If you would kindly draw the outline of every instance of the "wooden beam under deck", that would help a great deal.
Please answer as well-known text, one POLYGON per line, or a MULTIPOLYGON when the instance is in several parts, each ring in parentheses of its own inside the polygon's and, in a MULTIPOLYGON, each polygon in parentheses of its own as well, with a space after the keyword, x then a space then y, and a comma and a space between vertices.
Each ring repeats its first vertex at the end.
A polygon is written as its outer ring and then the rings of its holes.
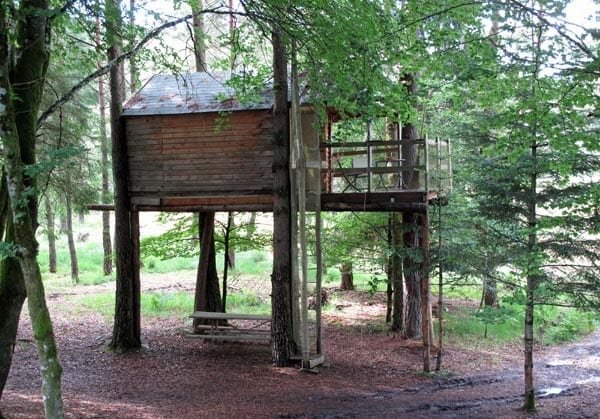
MULTIPOLYGON (((140 211, 194 212, 203 211, 249 211, 272 212, 272 195, 266 194, 252 195, 200 196, 174 196, 157 198, 139 197, 131 197, 132 210, 140 211)), ((321 210, 335 212, 351 211, 382 212, 390 212, 408 210, 423 212, 438 196, 437 192, 432 192, 399 190, 393 191, 362 193, 322 193, 321 198, 321 210)), ((94 210, 111 210, 113 206, 105 205, 92 205, 87 208, 94 210)))

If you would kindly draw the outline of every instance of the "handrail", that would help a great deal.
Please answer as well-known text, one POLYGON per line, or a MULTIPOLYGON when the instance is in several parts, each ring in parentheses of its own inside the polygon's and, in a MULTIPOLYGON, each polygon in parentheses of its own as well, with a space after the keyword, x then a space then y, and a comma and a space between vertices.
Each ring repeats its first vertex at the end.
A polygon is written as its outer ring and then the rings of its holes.
POLYGON ((369 130, 367 130, 367 140, 359 142, 355 141, 349 142, 325 141, 320 144, 320 149, 326 152, 327 158, 324 167, 327 171, 328 190, 338 189, 343 192, 351 189, 358 192, 371 192, 395 190, 403 190, 401 178, 408 172, 413 172, 419 181, 419 189, 428 192, 432 189, 438 191, 448 191, 451 187, 451 175, 450 142, 436 137, 432 139, 427 138, 419 139, 379 140, 372 141, 369 130), (406 145, 417 145, 418 164, 405 165, 401 155, 401 147, 406 145), (360 156, 366 157, 366 161, 362 162, 363 166, 354 167, 360 156))

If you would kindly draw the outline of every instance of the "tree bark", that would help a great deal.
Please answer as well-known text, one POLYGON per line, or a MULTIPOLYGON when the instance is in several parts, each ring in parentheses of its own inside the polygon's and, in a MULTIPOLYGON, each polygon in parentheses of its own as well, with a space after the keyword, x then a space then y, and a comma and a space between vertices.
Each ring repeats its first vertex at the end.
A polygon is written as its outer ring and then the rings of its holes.
POLYGON ((272 167, 273 175, 273 217, 274 221, 273 242, 273 262, 271 303, 272 307, 272 355, 273 365, 279 367, 289 366, 291 353, 294 349, 291 299, 292 287, 291 258, 291 219, 289 155, 290 146, 287 67, 287 55, 285 43, 280 32, 274 31, 272 34, 273 50, 274 98, 273 117, 273 163, 272 167))
POLYGON ((420 223, 422 240, 421 241, 421 247, 423 254, 423 262, 421 270, 421 278, 422 314, 422 329, 423 351, 423 371, 427 373, 431 371, 430 364, 431 327, 430 293, 429 280, 429 243, 428 210, 420 216, 420 223))
MULTIPOLYGON (((0 400, 10 369, 14 347, 16 343, 16 339, 21 311, 26 297, 26 290, 20 267, 18 261, 14 258, 6 258, 0 264, 0 400)), ((12 224, 12 216, 9 209, 3 210, 10 216, 4 228, 6 235, 3 239, 7 243, 14 242, 14 234, 12 224)), ((6 188, 3 194, 7 194, 6 188)))
POLYGON ((340 268, 341 277, 340 290, 354 290, 355 288, 353 282, 353 266, 351 261, 348 261, 341 263, 340 268))
MULTIPOLYGON (((137 91, 139 83, 139 71, 137 63, 137 58, 135 54, 130 57, 129 61, 130 77, 130 92, 132 95, 137 91)), ((135 25, 135 0, 130 0, 128 13, 129 23, 130 27, 133 29, 135 25)), ((130 40, 129 38, 130 47, 135 44, 135 37, 133 34, 130 40)), ((130 33, 136 33, 132 30, 130 33)))
MULTIPOLYGON (((98 78, 98 93, 100 120, 99 123, 101 155, 101 166, 102 188, 101 199, 103 204, 111 204, 109 170, 110 170, 109 153, 109 146, 106 127, 106 112, 105 77, 103 76, 98 78)), ((102 226, 103 258, 103 271, 104 275, 110 275, 112 272, 112 246, 110 228, 110 211, 102 211, 102 226)), ((97 17, 96 24, 96 47, 101 48, 100 25, 100 21, 97 17)), ((98 68, 103 65, 99 61, 98 68)))
MULTIPOLYGON (((61 388, 61 368, 58 357, 50 315, 46 305, 41 274, 37 260, 38 245, 34 235, 37 225, 37 200, 26 191, 35 190, 34 180, 25 175, 24 167, 35 163, 35 149, 38 112, 49 58, 50 27, 48 2, 43 0, 22 0, 19 5, 15 45, 18 49, 13 55, 18 59, 13 64, 9 50, 9 26, 7 22, 6 7, 0 7, 0 130, 2 134, 3 156, 13 226, 15 253, 22 273, 27 295, 28 307, 38 354, 42 379, 42 391, 46 418, 64 418, 61 388)), ((2 278, 3 282, 14 278, 2 278)))
MULTIPOLYGON (((419 242, 418 235, 419 227, 417 222, 418 214, 411 211, 403 212, 404 247, 407 255, 403 258, 403 268, 405 279, 407 295, 407 312, 405 329, 405 337, 410 338, 417 338, 421 336, 421 284, 420 265, 414 256, 419 250, 419 242)), ((418 147, 410 141, 401 145, 403 165, 416 166, 418 161, 418 147)), ((401 180, 403 189, 419 189, 419 172, 412 170, 403 170, 401 180)), ((403 82, 411 101, 415 102, 417 90, 414 75, 406 73, 403 77, 403 82)), ((418 133, 414 124, 410 121, 406 121, 403 125, 401 135, 402 140, 413 140, 418 139, 418 133)))
MULTIPOLYGON (((530 174, 529 197, 527 205, 528 219, 528 228, 529 232, 528 236, 527 249, 528 260, 527 265, 527 282, 524 327, 524 383, 525 387, 524 398, 524 410, 531 411, 535 410, 535 390, 533 372, 534 320, 535 291, 539 283, 539 262, 537 262, 537 253, 538 241, 537 234, 535 230, 537 226, 537 175, 534 169, 530 174)), ((535 166, 537 158, 537 146, 534 142, 531 147, 531 159, 535 166)))
MULTIPOLYGON (((226 311, 227 292, 228 282, 228 272, 230 267, 234 267, 230 259, 230 239, 232 228, 233 221, 233 216, 228 216, 228 220, 224 234, 224 257, 223 276, 223 280, 222 301, 223 311, 226 311)), ((229 213, 230 215, 233 213, 229 213)))
POLYGON ((79 272, 77 255, 74 237, 73 234, 73 220, 72 206, 71 189, 70 174, 68 174, 68 179, 67 181, 68 185, 68 189, 66 195, 66 206, 67 236, 71 268, 71 278, 76 285, 79 281, 79 272))
POLYGON ((45 201, 46 224, 49 256, 49 273, 57 273, 57 265, 56 242, 55 221, 55 217, 53 209, 48 196, 46 196, 45 201))
MULTIPOLYGON (((407 308, 405 330, 405 336, 408 338, 417 338, 421 336, 421 321, 422 323, 421 308, 422 303, 421 294, 421 279, 419 263, 416 262, 415 257, 408 253, 403 259, 403 268, 405 279, 407 295, 407 308)), ((419 229, 417 222, 418 215, 412 212, 404 212, 403 217, 404 227, 405 231, 403 235, 404 243, 404 247, 410 249, 410 252, 418 251, 419 247, 418 231, 419 229)))
POLYGON ((192 13, 194 40, 193 39, 196 72, 204 72, 208 71, 206 60, 206 55, 205 32, 203 14, 197 12, 204 10, 203 9, 203 0, 197 0, 197 4, 196 7, 192 7, 193 12, 192 13))
POLYGON ((440 202, 438 200, 438 213, 437 211, 438 219, 438 300, 437 305, 438 327, 438 350, 435 370, 440 371, 441 369, 444 347, 443 348, 444 326, 444 308, 443 279, 444 257, 442 246, 442 207, 440 202))
POLYGON ((483 279, 483 301, 485 307, 498 307, 497 290, 497 285, 496 280, 488 277, 483 279))
POLYGON ((227 264, 229 268, 235 269, 235 264, 236 256, 235 247, 233 243, 229 240, 231 233, 236 227, 235 222, 235 217, 233 212, 228 212, 227 230, 228 238, 228 246, 225 251, 227 255, 227 264))
MULTIPOLYGON (((216 265, 216 257, 214 237, 214 212, 204 212, 199 214, 200 244, 200 254, 197 272, 195 298, 194 307, 195 311, 202 311, 223 312, 223 308, 216 265)), ((194 319, 193 324, 194 328, 204 323, 198 319, 194 319)))
MULTIPOLYGON (((122 110, 123 86, 123 74, 122 65, 115 65, 110 72, 110 90, 111 98, 110 105, 111 133, 114 189, 115 219, 116 275, 115 312, 113 331, 110 347, 117 352, 123 352, 140 348, 141 344, 139 330, 140 315, 139 310, 139 285, 136 281, 137 277, 134 273, 131 222, 131 216, 129 208, 127 154, 124 132, 120 118, 122 110)), ((106 0, 106 30, 109 47, 108 52, 108 61, 112 60, 119 56, 121 41, 118 36, 118 31, 122 25, 119 0, 106 0)))
POLYGON ((404 289, 403 278, 402 255, 402 221, 399 213, 392 213, 390 216, 391 250, 390 259, 391 277, 393 292, 393 305, 391 331, 402 331, 404 320, 404 289))
MULTIPOLYGON (((223 311, 218 275, 216 265, 215 239, 214 235, 215 225, 215 212, 202 212, 198 214, 201 244, 197 275, 195 306, 196 311, 223 311)), ((196 72, 205 72, 208 70, 206 62, 206 49, 204 29, 204 21, 203 14, 197 13, 204 9, 202 0, 197 0, 197 4, 192 8, 194 35, 194 52, 196 68, 196 72)), ((202 323, 196 318, 193 323, 194 327, 202 323)))

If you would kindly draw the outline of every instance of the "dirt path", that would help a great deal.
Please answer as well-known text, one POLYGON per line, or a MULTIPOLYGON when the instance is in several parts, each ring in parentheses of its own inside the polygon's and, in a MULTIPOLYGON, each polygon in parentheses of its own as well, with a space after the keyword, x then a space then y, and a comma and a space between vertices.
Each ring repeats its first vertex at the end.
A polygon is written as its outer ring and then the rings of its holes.
MULTIPOLYGON (((348 292, 337 314, 328 313, 324 336, 327 355, 333 366, 315 375, 304 373, 292 368, 278 369, 270 366, 269 346, 238 344, 211 344, 184 337, 179 331, 189 320, 182 318, 144 318, 142 326, 146 347, 138 353, 116 355, 106 351, 104 343, 110 332, 111 322, 96 313, 71 312, 65 306, 69 300, 66 294, 54 294, 50 300, 63 368, 63 390, 67 416, 78 418, 161 418, 314 417, 321 418, 358 417, 529 417, 518 410, 522 399, 521 356, 517 348, 494 352, 452 347, 446 348, 445 366, 455 374, 446 380, 423 376, 419 371, 421 362, 420 344, 375 331, 369 325, 369 319, 381 316, 384 308, 380 301, 348 292)), ((536 365, 536 382, 539 389, 539 417, 600 417, 600 333, 596 332, 580 342, 549 350, 539 355, 536 365)), ((40 381, 36 354, 28 320, 24 315, 14 356, 14 362, 0 408, 10 418, 41 417, 40 381)), ((146 280, 146 289, 164 288, 164 277, 146 280)), ((76 289, 76 292, 105 292, 112 288, 110 283, 94 288, 76 289)), ((189 289, 188 281, 171 281, 168 288, 189 289)))
POLYGON ((304 416, 325 418, 362 417, 517 417, 557 417, 561 416, 578 417, 600 417, 600 331, 596 331, 582 341, 550 350, 538 360, 535 378, 539 410, 535 416, 518 411, 522 401, 522 370, 516 368, 483 375, 470 375, 437 381, 419 386, 368 394, 358 397, 347 394, 328 399, 322 399, 312 407, 311 411, 292 416, 304 416))

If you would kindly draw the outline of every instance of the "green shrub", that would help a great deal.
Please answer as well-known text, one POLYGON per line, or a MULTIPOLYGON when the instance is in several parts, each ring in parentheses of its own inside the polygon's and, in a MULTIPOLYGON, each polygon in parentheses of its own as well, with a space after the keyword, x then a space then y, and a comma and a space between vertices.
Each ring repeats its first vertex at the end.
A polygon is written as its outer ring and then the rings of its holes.
POLYGON ((594 329, 594 316, 590 313, 581 312, 574 309, 560 311, 556 317, 549 321, 543 321, 541 326, 538 329, 538 333, 541 337, 542 342, 549 345, 572 341, 586 334, 591 333, 594 329))

